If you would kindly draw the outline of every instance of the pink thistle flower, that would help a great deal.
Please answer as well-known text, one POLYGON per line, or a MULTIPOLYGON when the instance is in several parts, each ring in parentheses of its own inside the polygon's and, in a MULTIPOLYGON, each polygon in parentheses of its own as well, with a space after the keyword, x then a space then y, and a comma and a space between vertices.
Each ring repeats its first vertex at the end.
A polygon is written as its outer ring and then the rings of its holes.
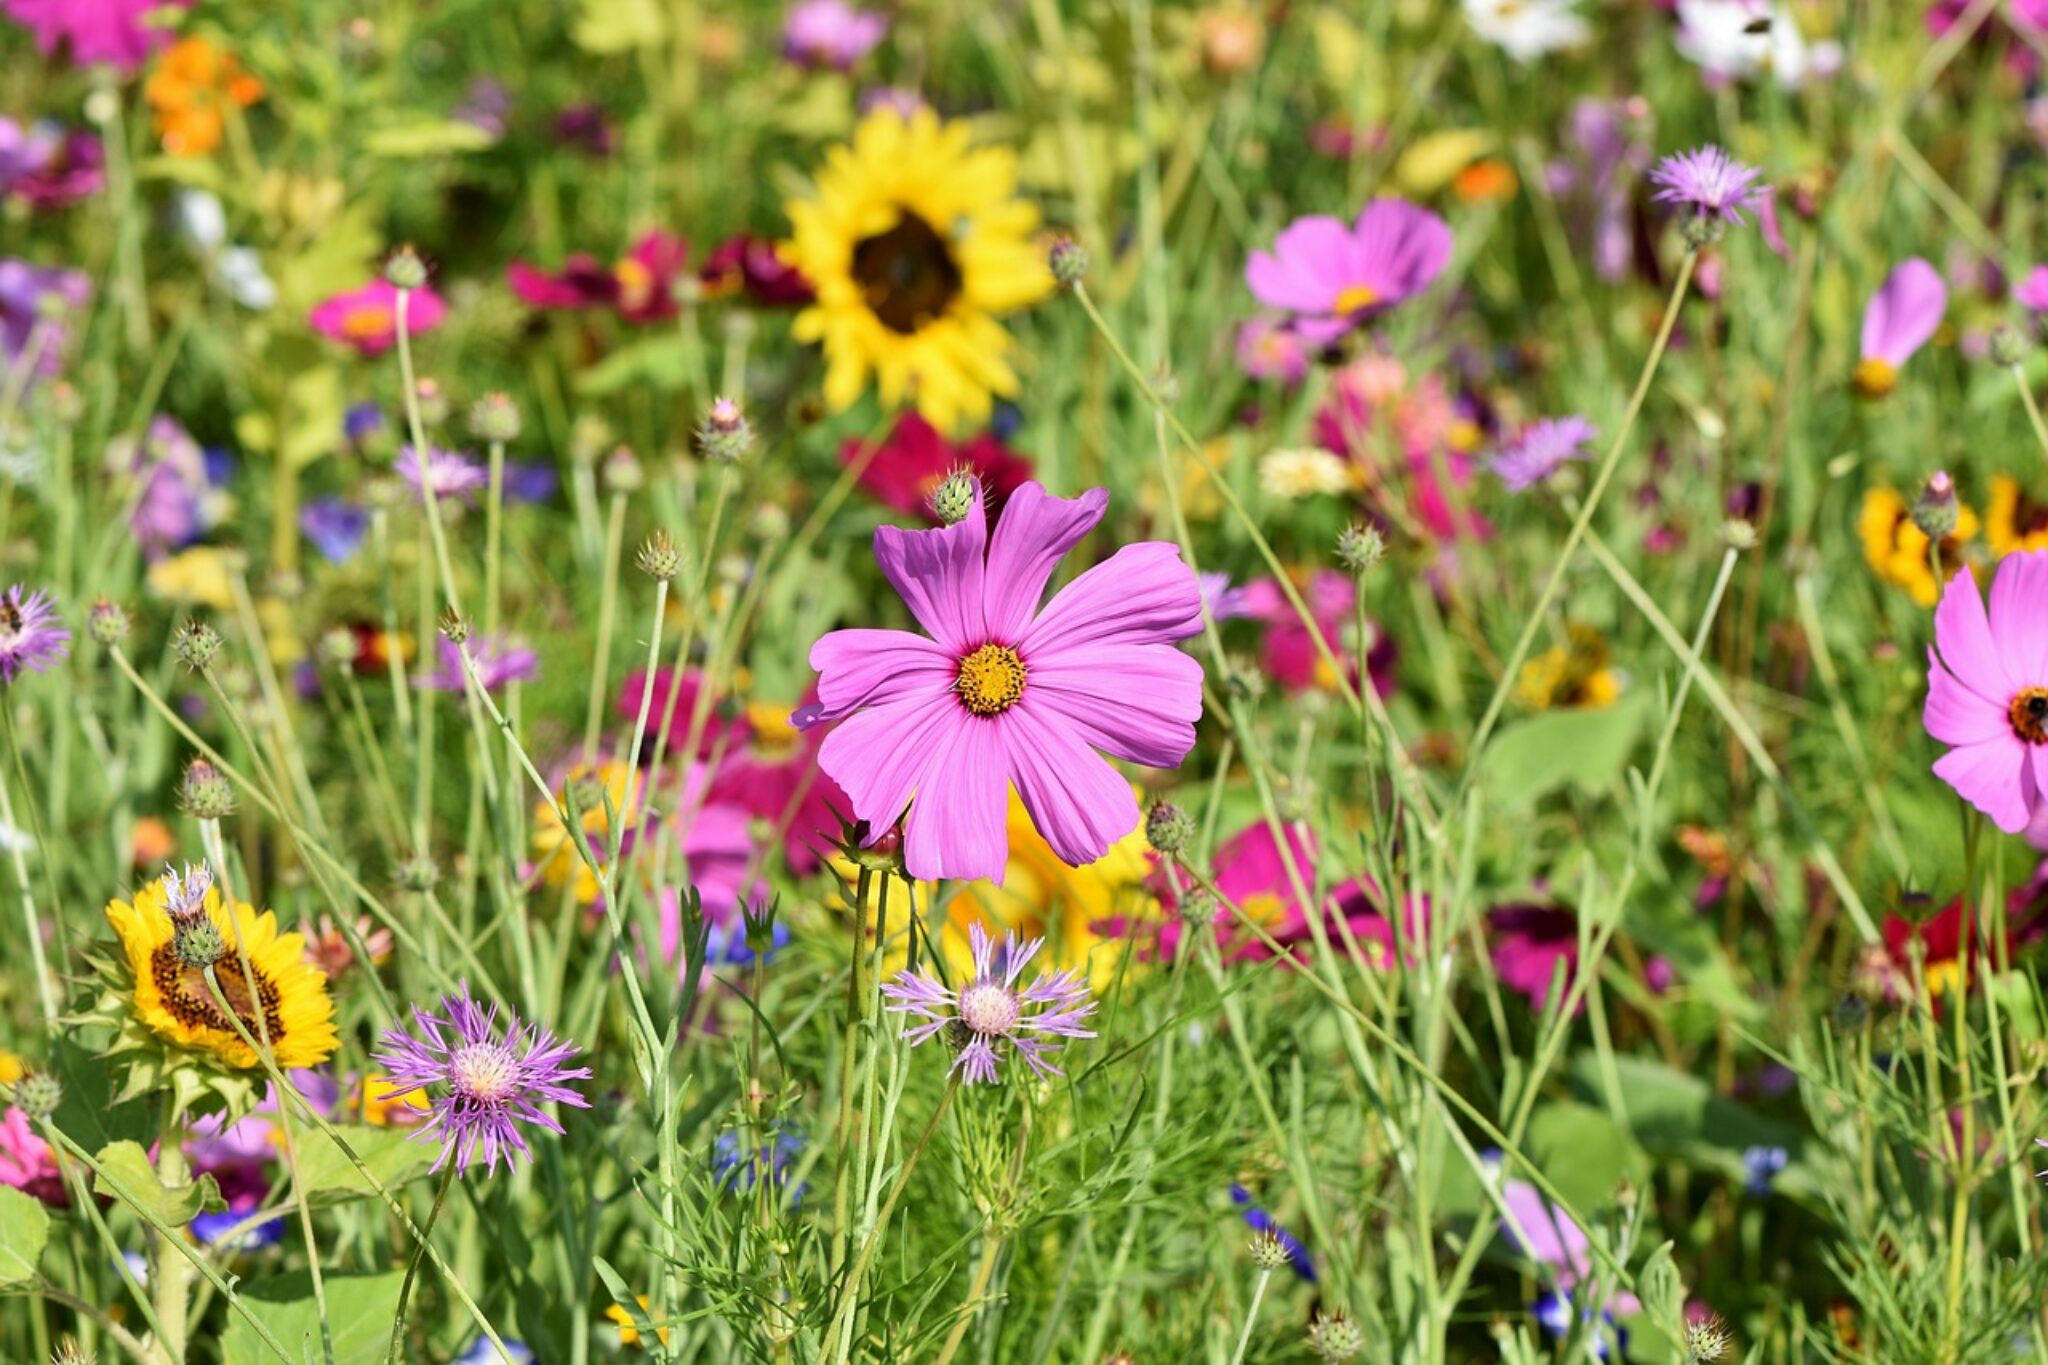
POLYGON ((424 499, 429 487, 437 499, 455 498, 468 501, 475 492, 487 485, 489 476, 481 466, 460 452, 430 447, 424 464, 412 445, 402 446, 393 466, 394 471, 424 499))
POLYGON ((806 0, 792 7, 785 18, 782 52, 786 60, 803 67, 848 70, 883 40, 888 30, 888 19, 881 14, 860 10, 842 0, 806 0))
POLYGON ((1154 768, 1175 768, 1192 746, 1201 709, 1202 667, 1173 644, 1201 630, 1200 588, 1175 546, 1157 541, 1127 545, 1039 605, 1055 566, 1101 520, 1109 495, 1099 488, 1069 501, 1027 482, 1013 494, 992 536, 979 487, 965 519, 933 531, 879 527, 873 543, 878 563, 927 634, 875 629, 838 630, 823 637, 810 650, 820 699, 791 717, 798 729, 842 721, 819 749, 820 766, 847 793, 872 845, 908 810, 904 866, 917 879, 986 877, 1001 884, 1007 863, 1006 798, 1013 783, 1037 828, 1061 860, 1076 866, 1097 860, 1139 821, 1131 784, 1096 752, 1154 768))
POLYGON ((69 633, 57 622, 54 606, 43 592, 28 592, 17 583, 0 594, 0 683, 12 683, 22 673, 47 671, 51 665, 68 653, 69 633))
POLYGON ((151 12, 168 4, 186 8, 192 0, 0 0, 0 12, 33 32, 39 51, 52 57, 60 46, 68 46, 70 59, 78 65, 107 64, 129 74, 141 65, 151 51, 168 43, 170 34, 147 23, 151 12))
POLYGON ((2000 563, 1991 589, 1989 615, 1969 568, 1961 569, 1950 582, 1935 612, 1935 647, 1929 651, 1929 691, 1922 720, 1930 736, 1952 748, 1933 765, 1933 771, 2007 834, 2025 831, 2048 790, 2048 550, 2009 553, 2000 563))
POLYGON ((902 972, 881 988, 891 1011, 924 1019, 904 1035, 913 1046, 943 1034, 957 1052, 951 1069, 970 1083, 994 1084, 998 1079, 1003 1043, 1041 1077, 1061 1074, 1046 1058, 1058 1045, 1054 1040, 1097 1036, 1083 1025, 1095 1007, 1085 984, 1073 970, 1039 975, 1022 991, 1016 986, 1021 972, 1043 944, 1040 938, 1021 944, 1014 934, 1006 934, 1000 945, 992 942, 978 920, 968 926, 974 966, 973 977, 955 991, 924 972, 902 972))
POLYGON ((502 1033, 498 1025, 498 1006, 482 1007, 472 1000, 465 984, 455 994, 442 997, 438 1014, 413 1006, 416 1036, 396 1027, 385 1032, 375 1056, 393 1084, 385 1099, 431 1091, 431 1115, 415 1134, 417 1140, 439 1137, 443 1147, 433 1169, 439 1171, 452 1160, 459 1175, 480 1157, 491 1174, 502 1156, 509 1168, 531 1151, 520 1127, 528 1124, 560 1135, 562 1125, 541 1105, 554 1103, 589 1109, 590 1102, 566 1083, 591 1076, 589 1068, 567 1066, 579 1048, 508 1013, 502 1033))
POLYGON ((1866 397, 1882 397, 1896 387, 1900 368, 1938 329, 1947 305, 1947 289, 1938 271, 1924 259, 1910 258, 1895 268, 1868 304, 1862 327, 1860 360, 1852 376, 1856 389, 1866 397))
POLYGON ((1278 235, 1273 251, 1253 251, 1246 266, 1246 284, 1261 304, 1296 315, 1301 338, 1314 348, 1329 344, 1368 318, 1420 293, 1439 275, 1449 260, 1453 243, 1451 231, 1439 216, 1402 199, 1373 200, 1350 228, 1334 217, 1315 215, 1298 219, 1278 235))
POLYGON ((1734 160, 1718 146, 1706 145, 1697 149, 1665 157, 1650 171, 1650 180, 1661 188, 1653 195, 1654 201, 1679 205, 1701 218, 1718 218, 1736 226, 1743 224, 1742 209, 1758 209, 1769 193, 1769 187, 1756 183, 1762 172, 1734 160))
MULTIPOLYGON (((356 289, 329 297, 314 308, 309 316, 310 325, 323 335, 349 345, 366 358, 381 355, 397 343, 397 289, 381 278, 356 289)), ((407 332, 415 336, 435 328, 446 317, 446 304, 431 288, 412 291, 407 303, 407 332)))

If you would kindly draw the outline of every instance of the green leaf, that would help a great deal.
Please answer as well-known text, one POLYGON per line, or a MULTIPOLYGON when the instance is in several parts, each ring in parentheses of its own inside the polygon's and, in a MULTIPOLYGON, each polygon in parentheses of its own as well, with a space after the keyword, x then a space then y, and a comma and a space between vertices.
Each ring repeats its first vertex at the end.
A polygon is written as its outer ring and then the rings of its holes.
POLYGON ((1598 792, 1609 788, 1619 777, 1646 719, 1651 699, 1647 690, 1636 690, 1607 708, 1555 710, 1538 715, 1504 729, 1486 752, 1481 765, 1494 800, 1505 805, 1525 806, 1569 783, 1583 791, 1598 792))
POLYGON ((1611 1204, 1618 1184, 1625 1177, 1640 1185, 1648 1179, 1649 1164, 1641 1151, 1607 1111, 1570 1101, 1545 1104, 1532 1117, 1524 1149, 1574 1209, 1584 1214, 1611 1204))
MULTIPOLYGON (((1800 1130, 1759 1114, 1734 1101, 1714 1093, 1707 1080, 1675 1071, 1652 1059, 1617 1055, 1613 1060, 1619 1091, 1616 1100, 1625 1110, 1635 1138, 1650 1155, 1698 1160, 1738 1177, 1742 1172, 1741 1152, 1752 1146, 1784 1147, 1796 1160, 1801 1144, 1800 1130)), ((1580 1054, 1571 1067, 1574 1085, 1583 1094, 1604 1095, 1603 1067, 1592 1054, 1580 1054)))
POLYGON ((11 1285, 32 1281, 37 1273, 37 1264, 49 1232, 49 1214, 40 1201, 12 1187, 0 1186, 0 1284, 11 1285))
POLYGON ((178 1186, 164 1184, 140 1143, 122 1140, 102 1148, 95 1156, 94 1192, 123 1201, 155 1221, 175 1228, 187 1224, 202 1211, 224 1211, 227 1206, 212 1175, 201 1175, 197 1181, 178 1186))
POLYGON ((460 154, 480 150, 493 144, 491 134, 477 125, 457 120, 424 119, 393 125, 370 132, 363 140, 364 150, 375 156, 398 159, 460 154))
MULTIPOLYGON (((397 1311, 403 1275, 396 1271, 373 1275, 326 1275, 323 1280, 334 1365, 382 1365, 397 1311)), ((298 1360, 323 1361, 320 1311, 307 1272, 294 1272, 236 1287, 236 1297, 251 1315, 259 1319, 288 1351, 298 1352, 298 1360)), ((275 1365, 275 1356, 240 1313, 231 1313, 220 1341, 224 1365, 275 1365)))
POLYGON ((62 1083, 63 1097, 51 1120, 57 1128, 85 1151, 97 1151, 116 1141, 146 1141, 156 1129, 151 1104, 137 1100, 116 1101, 115 1079, 118 1068, 99 1056, 76 1034, 66 1034, 53 1041, 47 1053, 47 1067, 62 1083))
POLYGON ((579 395, 601 398, 634 385, 645 385, 659 391, 673 391, 683 388, 688 382, 688 347, 680 337, 660 336, 634 342, 619 349, 605 359, 576 377, 573 386, 579 395))
POLYGON ((1675 1344, 1683 1338, 1685 1291, 1672 1257, 1673 1242, 1666 1241, 1653 1252, 1637 1275, 1637 1286, 1645 1317, 1675 1344))
POLYGON ((300 372, 288 383, 286 396, 289 420, 279 457, 294 467, 301 467, 333 450, 341 440, 346 405, 340 372, 335 366, 328 365, 300 372))
MULTIPOLYGON (((387 1191, 421 1176, 433 1162, 436 1148, 430 1143, 417 1141, 404 1131, 365 1125, 339 1125, 334 1130, 387 1191)), ((322 1131, 312 1130, 299 1135, 299 1172, 309 1202, 318 1206, 374 1196, 377 1192, 340 1147, 322 1131)))
POLYGON ((572 28, 573 42, 586 52, 603 55, 619 53, 660 43, 666 31, 662 10, 656 0, 583 0, 572 28))

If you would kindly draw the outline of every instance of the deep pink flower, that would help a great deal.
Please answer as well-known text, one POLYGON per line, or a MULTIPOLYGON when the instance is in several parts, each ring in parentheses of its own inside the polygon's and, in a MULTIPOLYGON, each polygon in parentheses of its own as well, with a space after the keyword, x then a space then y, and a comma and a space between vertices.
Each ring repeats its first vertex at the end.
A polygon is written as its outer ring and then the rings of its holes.
POLYGON ((2012 292, 2013 300, 2032 312, 2040 313, 2048 312, 2048 266, 2036 265, 2028 273, 2024 279, 2012 292))
POLYGON ((51 1206, 61 1208, 68 1206, 69 1197, 51 1149, 35 1131, 29 1119, 18 1107, 9 1106, 0 1118, 0 1183, 25 1192, 51 1206))
MULTIPOLYGON (((329 297, 313 309, 308 320, 315 331, 349 345, 364 356, 378 356, 389 350, 397 341, 397 289, 381 278, 359 288, 329 297)), ((407 332, 415 336, 433 329, 445 318, 447 309, 444 302, 430 287, 413 291, 407 303, 407 332)))
POLYGON ((1263 305, 1296 315, 1303 339, 1316 346, 1327 345, 1365 319, 1423 291, 1447 264, 1453 244, 1451 231, 1440 217, 1403 199, 1379 199, 1367 205, 1352 227, 1331 216, 1315 215, 1298 219, 1278 235, 1273 251, 1253 251, 1246 267, 1247 286, 1263 305))
POLYGON ((1991 589, 1989 616, 1970 569, 1959 570, 1949 584, 1935 614, 1935 647, 1929 651, 1929 691, 1922 718, 1929 735, 1952 748, 1935 763, 1933 771, 2007 834, 2025 830, 2048 790, 2048 551, 2011 552, 2000 563, 1991 589))
MULTIPOLYGON (((1251 581, 1239 592, 1244 614, 1267 623, 1261 660, 1265 673, 1289 691, 1337 690, 1336 681, 1306 624, 1271 577, 1251 581)), ((1352 576, 1335 570, 1317 570, 1302 587, 1301 595, 1326 643, 1355 686, 1359 677, 1354 647, 1356 583, 1352 576)), ((1394 690, 1393 665, 1398 652, 1391 638, 1368 619, 1367 667, 1376 693, 1385 697, 1394 690)))
POLYGON ((781 259, 777 242, 749 234, 739 234, 720 243, 706 258, 698 274, 707 298, 723 298, 743 291, 755 302, 769 306, 798 306, 813 301, 815 294, 810 284, 797 269, 781 259))
MULTIPOLYGON (((1525 996, 1533 1010, 1544 1010, 1558 962, 1564 963, 1563 986, 1568 991, 1577 961, 1579 940, 1576 914, 1564 907, 1536 904, 1520 904, 1497 907, 1487 914, 1487 937, 1494 969, 1503 984, 1525 996)), ((1585 1008, 1582 996, 1578 1009, 1585 1008)))
POLYGON ((139 67, 151 51, 168 43, 169 33, 145 23, 151 11, 168 6, 187 7, 192 0, 0 0, 0 11, 33 32, 39 49, 46 56, 53 56, 60 46, 67 47, 71 61, 80 65, 108 63, 126 73, 139 67))
MULTIPOLYGON (((879 449, 874 452, 857 480, 862 488, 899 514, 936 520, 929 505, 930 495, 951 472, 963 469, 977 477, 988 494, 992 512, 999 516, 1007 497, 1032 476, 1030 459, 1008 448, 991 433, 983 433, 956 444, 915 411, 904 414, 879 449)), ((851 468, 865 451, 865 443, 856 437, 841 444, 840 459, 851 468)))
POLYGON ((785 59, 803 67, 847 70, 881 42, 888 32, 888 20, 884 15, 857 9, 843 0, 803 0, 790 9, 785 19, 782 48, 785 59))
POLYGON ((798 735, 797 742, 782 753, 761 743, 756 735, 752 742, 736 745, 719 768, 712 786, 712 800, 733 803, 781 834, 786 862, 794 875, 807 875, 820 865, 819 849, 839 839, 842 817, 852 806, 844 792, 818 765, 818 752, 827 733, 815 729, 798 735))
POLYGON ((1493 533, 1489 522, 1472 509, 1461 491, 1472 481, 1474 466, 1471 451, 1481 429, 1462 399, 1454 399, 1436 374, 1410 382, 1405 367, 1392 357, 1367 352, 1333 372, 1331 386, 1313 421, 1317 443, 1359 465, 1371 493, 1396 520, 1404 520, 1441 542, 1463 535, 1485 540, 1493 533))
MULTIPOLYGON (((651 761, 652 750, 664 724, 668 726, 668 754, 680 753, 688 738, 704 684, 703 674, 695 669, 679 673, 664 666, 655 670, 652 694, 648 698, 649 709, 642 761, 651 761)), ((720 698, 714 698, 707 706, 695 757, 706 755, 719 746, 722 738, 731 730, 736 741, 746 739, 746 720, 729 716, 720 698)), ((616 698, 616 712, 629 723, 637 719, 648 681, 647 670, 637 669, 627 675, 616 698)))
POLYGON ((673 318, 679 311, 673 288, 684 271, 688 254, 687 242, 672 234, 658 230, 643 235, 626 256, 608 268, 587 254, 572 254, 559 272, 548 273, 524 261, 514 261, 507 269, 508 282, 519 299, 536 308, 568 310, 610 307, 628 322, 643 323, 673 318))
POLYGON ((1853 376, 1857 389, 1868 396, 1881 396, 1897 386, 1899 367, 1933 336, 1941 321, 1947 302, 1947 289, 1938 271, 1924 259, 1910 258, 1895 268, 1868 304, 1863 323, 1860 360, 1853 376))
POLYGON ((872 843, 886 834, 908 807, 904 866, 915 879, 986 877, 1000 884, 1007 864, 1006 799, 1012 783, 1053 852, 1072 866, 1093 862, 1136 825, 1140 814, 1129 782, 1095 751, 1148 767, 1176 768, 1192 746, 1202 705, 1200 664, 1173 645, 1201 630, 1199 587, 1175 546, 1155 541, 1127 545, 1039 605, 1058 561, 1101 521, 1109 495, 1099 488, 1069 501, 1028 482, 1014 493, 992 535, 978 487, 969 516, 955 525, 921 532, 882 526, 873 539, 877 561, 926 634, 854 628, 824 635, 810 651, 821 700, 792 717, 798 728, 842 721, 820 747, 820 764, 845 790, 872 843))

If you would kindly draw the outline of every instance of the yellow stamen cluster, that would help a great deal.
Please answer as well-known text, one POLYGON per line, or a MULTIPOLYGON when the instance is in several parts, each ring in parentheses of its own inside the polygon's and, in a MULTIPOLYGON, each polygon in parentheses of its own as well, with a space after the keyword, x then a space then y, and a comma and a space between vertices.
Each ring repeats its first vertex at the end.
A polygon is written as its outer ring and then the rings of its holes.
POLYGON ((1016 704, 1022 695, 1028 675, 1028 670, 1017 652, 1010 647, 991 643, 983 645, 961 660, 954 689, 970 712, 982 716, 1000 714, 1016 704))

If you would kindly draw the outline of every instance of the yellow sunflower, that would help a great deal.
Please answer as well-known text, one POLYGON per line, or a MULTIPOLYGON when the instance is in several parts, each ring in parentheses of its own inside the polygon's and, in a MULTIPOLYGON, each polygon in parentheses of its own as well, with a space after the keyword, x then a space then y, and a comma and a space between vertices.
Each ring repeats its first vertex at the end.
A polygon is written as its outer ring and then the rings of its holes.
POLYGON ((885 404, 911 401, 931 424, 947 432, 988 419, 994 396, 1016 394, 1019 380, 1008 359, 1013 341, 996 318, 1045 298, 1055 284, 1033 237, 1040 220, 1034 205, 1014 198, 1017 158, 1005 148, 970 149, 968 128, 921 109, 907 119, 898 111, 881 108, 859 123, 851 145, 832 149, 812 196, 786 206, 794 231, 782 254, 812 283, 817 300, 793 320, 796 339, 822 343, 828 364, 823 394, 834 411, 850 407, 873 377, 885 404))
POLYGON ((2048 507, 2037 502, 2026 493, 2018 481, 2008 476, 1998 475, 1991 478, 1984 521, 1985 535, 1994 556, 2001 557, 2015 551, 2028 551, 2048 548, 2048 507))
POLYGON ((1568 624, 1569 645, 1552 648, 1525 663, 1516 690, 1521 703, 1533 709, 1573 708, 1578 709, 1602 709, 1613 704, 1621 694, 1622 678, 1611 666, 1611 650, 1604 636, 1594 628, 1576 622, 1568 624))
MULTIPOLYGON (((1930 559, 1928 537, 1912 522, 1910 506, 1904 496, 1891 488, 1875 487, 1867 490, 1859 516, 1859 532, 1868 566, 1879 579, 1905 590, 1920 607, 1933 607, 1941 590, 1930 559)), ((1959 505, 1956 528, 1941 543, 1943 569, 1949 573, 1960 564, 1963 547, 1976 535, 1980 525, 1976 513, 1968 505, 1959 505)))
MULTIPOLYGON (((279 1067, 309 1068, 325 1062, 338 1046, 324 973, 304 961, 304 937, 296 932, 279 934, 275 914, 237 901, 231 920, 217 888, 208 888, 203 906, 228 948, 216 971, 221 989, 247 1033, 260 1039, 257 1004, 279 1067), (254 1002, 240 963, 238 940, 246 947, 256 986, 254 1002)), ((114 899, 105 908, 106 918, 120 939, 133 979, 132 1009, 137 1018, 160 1037, 185 1048, 209 1053, 231 1068, 255 1067, 258 1059, 221 1010, 201 971, 178 962, 163 883, 155 880, 137 891, 133 903, 114 899)))
MULTIPOLYGON (((606 760, 594 770, 582 764, 572 770, 557 794, 560 805, 568 805, 573 789, 583 831, 593 853, 601 858, 609 851, 610 837, 607 801, 630 830, 634 822, 639 784, 628 764, 606 760)), ((533 808, 534 826, 531 838, 532 854, 548 887, 558 888, 573 881, 575 898, 580 905, 595 904, 600 888, 598 876, 585 861, 565 825, 557 802, 539 802, 533 808)))

